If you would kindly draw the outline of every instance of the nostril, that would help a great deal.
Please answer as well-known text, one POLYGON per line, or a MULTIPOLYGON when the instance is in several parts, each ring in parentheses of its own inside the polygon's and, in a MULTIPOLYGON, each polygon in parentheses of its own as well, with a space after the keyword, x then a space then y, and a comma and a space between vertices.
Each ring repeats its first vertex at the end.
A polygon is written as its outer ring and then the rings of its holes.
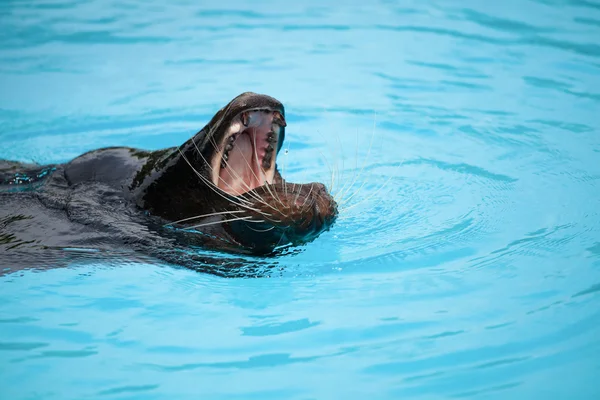
POLYGON ((327 193, 327 190, 324 184, 320 183, 314 183, 313 185, 315 193, 321 195, 327 193))

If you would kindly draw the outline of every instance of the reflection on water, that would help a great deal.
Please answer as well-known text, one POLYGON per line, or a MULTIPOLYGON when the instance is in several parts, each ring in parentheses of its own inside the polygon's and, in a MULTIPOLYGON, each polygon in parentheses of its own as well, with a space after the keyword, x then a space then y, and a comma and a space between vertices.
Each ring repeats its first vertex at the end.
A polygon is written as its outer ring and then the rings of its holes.
POLYGON ((227 279, 117 254, 93 253, 56 255, 46 267, 67 264, 71 267, 2 274, 0 298, 0 363, 3 379, 2 398, 128 397, 169 398, 350 398, 555 398, 596 399, 600 394, 594 381, 600 372, 600 211, 600 136, 597 112, 600 102, 600 6, 596 1, 562 0, 492 2, 431 0, 425 2, 327 3, 322 2, 201 4, 196 2, 4 1, 0 6, 0 158, 46 163, 63 162, 95 147, 123 145, 155 149, 181 144, 234 96, 248 90, 272 95, 285 103, 288 128, 280 167, 291 181, 324 181, 339 198, 343 210, 334 228, 301 250, 278 257, 267 279, 227 279))

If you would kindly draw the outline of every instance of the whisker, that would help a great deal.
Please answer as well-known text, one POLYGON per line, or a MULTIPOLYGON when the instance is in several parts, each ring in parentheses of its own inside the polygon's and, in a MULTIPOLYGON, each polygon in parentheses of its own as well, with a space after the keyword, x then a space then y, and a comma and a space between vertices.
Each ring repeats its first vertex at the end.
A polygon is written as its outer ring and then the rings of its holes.
POLYGON ((249 226, 246 226, 250 229, 256 232, 258 232, 262 233, 267 232, 274 229, 276 227, 274 226, 270 226, 272 227, 263 230, 257 229, 255 229, 249 226))
POLYGON ((192 169, 201 180, 218 195, 228 201, 240 207, 256 212, 260 214, 264 214, 263 212, 246 204, 235 202, 238 201, 242 201, 242 199, 236 198, 236 201, 233 200, 223 195, 219 190, 215 189, 215 185, 209 180, 200 174, 193 166, 189 161, 183 152, 179 148, 178 150, 186 162, 192 169))
POLYGON ((301 209, 303 209, 308 199, 309 199, 312 192, 314 188, 314 184, 311 184, 311 188, 302 205, 300 208, 301 209))
POLYGON ((202 218, 219 215, 242 213, 247 212, 244 210, 238 210, 236 211, 227 211, 210 213, 186 218, 176 221, 165 224, 162 226, 167 226, 174 225, 179 223, 202 218))
POLYGON ((363 203, 379 193, 384 187, 386 187, 389 182, 393 177, 394 179, 394 175, 392 175, 373 193, 369 196, 360 201, 359 202, 349 206, 345 207, 344 210, 345 211, 349 210, 363 203))
MULTIPOLYGON (((339 173, 339 169, 337 161, 337 151, 334 152, 335 146, 331 146, 327 142, 327 148, 329 153, 332 157, 335 162, 331 168, 326 156, 323 153, 319 151, 323 159, 326 163, 331 174, 331 183, 329 188, 329 192, 333 194, 335 187, 336 182, 336 178, 339 173)), ((321 111, 326 114, 329 114, 329 111, 325 107, 321 107, 321 111)), ((335 132, 339 140, 339 133, 336 129, 335 132)), ((330 135, 320 135, 323 137, 327 137, 330 135)), ((320 132, 317 128, 317 132, 320 133, 320 132)))
POLYGON ((333 196, 336 201, 338 201, 338 196, 345 191, 350 189, 356 180, 357 179, 358 161, 358 142, 359 132, 357 127, 356 132, 356 136, 355 157, 355 163, 353 171, 352 180, 345 183, 338 193, 334 194, 333 196))
MULTIPOLYGON (((348 191, 350 187, 351 188, 363 172, 370 154, 376 129, 376 117, 377 115, 375 111, 373 125, 373 129, 370 142, 368 151, 363 163, 361 169, 356 177, 348 187, 348 191)), ((351 195, 349 199, 342 199, 346 195, 346 191, 342 193, 337 193, 341 196, 340 201, 345 202, 349 201, 352 197, 358 193, 366 183, 365 181, 358 190, 351 195)))
POLYGON ((345 171, 344 151, 342 142, 340 138, 339 132, 335 129, 336 134, 337 135, 335 135, 340 146, 341 158, 342 167, 342 171, 341 176, 338 170, 338 179, 341 179, 342 182, 346 182, 343 175, 345 171))
POLYGON ((294 200, 293 204, 294 206, 297 202, 301 193, 301 189, 302 189, 300 185, 298 188, 298 192, 295 199, 294 200))
POLYGON ((332 170, 331 166, 325 156, 323 152, 319 150, 319 152, 323 161, 324 161, 328 169, 331 174, 331 179, 330 192, 333 191, 334 177, 334 170, 332 170))
POLYGON ((283 238, 285 235, 285 231, 283 231, 280 238, 278 242, 275 246, 275 247, 279 247, 277 246, 281 245, 283 238))
POLYGON ((256 221, 258 220, 251 220, 252 218, 251 216, 247 216, 245 217, 241 217, 230 219, 215 221, 210 222, 202 224, 200 224, 190 227, 186 227, 185 230, 194 229, 201 227, 220 224, 225 223, 244 220, 244 221, 257 223, 262 222, 266 222, 262 220, 256 221))
MULTIPOLYGON (((216 185, 210 180, 202 176, 193 168, 189 162, 184 154, 182 152, 182 155, 184 158, 196 173, 198 176, 202 178, 205 183, 209 184, 210 187, 215 188, 214 191, 218 193, 216 189, 220 190, 217 185, 216 185)), ((212 165, 206 159, 198 147, 194 139, 194 137, 191 138, 191 139, 194 146, 199 155, 207 165, 210 169, 212 174, 213 170, 212 165)), ((213 139, 211 138, 211 142, 215 145, 215 149, 217 148, 215 143, 213 139)), ((239 199, 237 200, 241 201, 243 200, 239 199)), ((228 185, 230 189, 232 188, 228 185)), ((227 184, 226 182, 223 183, 227 184)), ((246 203, 250 204, 249 202, 246 203)))
MULTIPOLYGON (((289 152, 289 146, 290 142, 288 140, 286 151, 285 149, 284 156, 282 171, 282 173, 285 177, 285 171, 287 163, 287 160, 289 152)), ((282 183, 283 188, 285 192, 286 198, 287 196, 287 185, 285 185, 282 183)))

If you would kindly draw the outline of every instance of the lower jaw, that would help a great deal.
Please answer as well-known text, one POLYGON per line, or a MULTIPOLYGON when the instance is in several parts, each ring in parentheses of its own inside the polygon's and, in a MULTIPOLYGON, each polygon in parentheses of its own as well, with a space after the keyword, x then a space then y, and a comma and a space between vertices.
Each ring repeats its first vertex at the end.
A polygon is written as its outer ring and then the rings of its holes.
POLYGON ((303 234, 290 231, 289 228, 284 228, 271 225, 267 223, 249 223, 242 221, 235 221, 227 225, 226 229, 231 237, 239 244, 241 252, 254 255, 261 256, 273 255, 278 249, 290 246, 297 246, 309 243, 318 237, 325 229, 314 231, 309 231, 303 234))
POLYGON ((231 237, 239 244, 241 252, 253 255, 262 256, 266 256, 272 254, 277 247, 288 245, 291 243, 288 239, 284 229, 265 223, 249 223, 242 221, 235 221, 228 224, 226 228, 231 237))

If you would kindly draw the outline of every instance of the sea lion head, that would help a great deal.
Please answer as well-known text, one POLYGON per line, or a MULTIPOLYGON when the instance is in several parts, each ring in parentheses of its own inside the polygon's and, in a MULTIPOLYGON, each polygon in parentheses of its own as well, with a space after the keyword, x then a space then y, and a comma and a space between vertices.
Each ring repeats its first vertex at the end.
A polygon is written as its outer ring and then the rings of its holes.
POLYGON ((303 184, 286 182, 278 170, 277 157, 285 138, 285 110, 281 102, 269 96, 247 92, 236 97, 226 106, 217 112, 206 126, 163 161, 162 171, 144 191, 144 208, 170 221, 168 225, 191 231, 195 230, 220 239, 214 242, 225 249, 248 253, 262 254, 270 252, 278 246, 303 244, 312 240, 331 227, 337 216, 337 204, 322 183, 315 182, 303 184))

